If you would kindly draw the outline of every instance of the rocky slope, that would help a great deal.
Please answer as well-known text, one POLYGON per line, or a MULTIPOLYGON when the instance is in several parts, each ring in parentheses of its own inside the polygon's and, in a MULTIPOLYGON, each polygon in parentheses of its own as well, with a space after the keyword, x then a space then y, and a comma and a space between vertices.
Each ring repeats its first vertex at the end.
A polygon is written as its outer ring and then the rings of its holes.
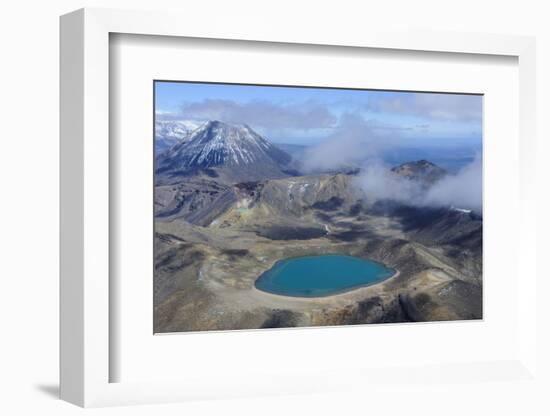
MULTIPOLYGON (((155 332, 165 332, 423 321, 482 318, 482 218, 471 211, 449 207, 416 207, 390 200, 376 200, 356 190, 355 172, 301 176, 292 175, 286 170, 291 157, 246 126, 234 126, 215 121, 204 124, 157 157, 157 178, 155 192, 155 241, 154 322, 155 332), (397 275, 379 284, 324 298, 294 299, 264 293, 255 288, 254 283, 258 276, 283 257, 339 253, 377 260, 397 270, 397 275)), ((447 173, 429 161, 421 160, 402 164, 392 169, 395 174, 419 183, 427 190, 447 173)))
POLYGON ((404 163, 391 169, 391 171, 401 176, 428 186, 433 184, 443 178, 447 173, 444 169, 426 160, 419 160, 417 161, 404 163))
POLYGON ((482 317, 481 251, 482 223, 480 216, 451 208, 429 209, 398 205, 381 207, 359 199, 353 189, 353 175, 338 174, 284 178, 227 185, 215 190, 215 199, 187 213, 185 219, 168 216, 156 219, 155 331, 160 332, 217 329, 256 328, 466 319, 478 319, 482 317), (276 261, 288 256, 340 253, 376 260, 398 270, 400 274, 383 283, 340 295, 308 300, 283 298, 263 293, 254 288, 254 280, 276 261), (224 204, 214 201, 230 193, 231 198, 224 197, 224 204), (198 223, 192 219, 201 217, 207 220, 198 223))

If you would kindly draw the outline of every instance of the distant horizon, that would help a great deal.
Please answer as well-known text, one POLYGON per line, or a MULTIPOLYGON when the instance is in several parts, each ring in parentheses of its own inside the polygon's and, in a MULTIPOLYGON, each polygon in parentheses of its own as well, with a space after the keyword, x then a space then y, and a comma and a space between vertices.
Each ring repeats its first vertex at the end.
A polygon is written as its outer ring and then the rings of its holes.
POLYGON ((191 120, 204 121, 216 119, 231 124, 246 124, 274 143, 309 146, 319 144, 348 129, 362 128, 365 132, 381 141, 391 141, 391 147, 439 147, 465 147, 481 149, 482 139, 482 95, 324 88, 201 83, 187 82, 155 81, 155 120, 191 120))
MULTIPOLYGON (((421 142, 410 142, 405 145, 410 145, 410 148, 416 148, 424 146, 431 148, 443 147, 459 149, 460 148, 481 148, 482 144, 481 140, 478 138, 452 138, 449 140, 435 137, 432 139, 421 142)), ((284 145, 290 145, 304 147, 314 146, 322 142, 326 137, 321 138, 317 137, 309 137, 300 139, 281 137, 272 138, 267 135, 261 134, 267 139, 271 141, 275 144, 284 145)), ((173 121, 191 121, 199 123, 205 123, 209 121, 220 121, 232 125, 248 125, 248 123, 234 123, 211 119, 199 119, 185 118, 166 119, 157 119, 156 121, 168 122, 173 121)), ((251 125, 250 127, 257 131, 251 125)))

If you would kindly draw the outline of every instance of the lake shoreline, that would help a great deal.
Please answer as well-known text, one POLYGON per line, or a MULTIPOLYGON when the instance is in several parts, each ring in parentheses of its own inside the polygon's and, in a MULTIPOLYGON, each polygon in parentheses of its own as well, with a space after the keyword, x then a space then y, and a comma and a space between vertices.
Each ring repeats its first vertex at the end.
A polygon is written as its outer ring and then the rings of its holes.
POLYGON ((336 290, 329 293, 314 294, 309 296, 300 294, 278 293, 275 291, 265 290, 257 286, 263 278, 267 278, 267 274, 274 271, 277 267, 284 267, 289 261, 301 259, 312 259, 320 257, 319 255, 310 255, 289 257, 275 261, 271 267, 262 273, 254 280, 253 289, 260 293, 269 295, 281 299, 295 299, 313 300, 321 301, 327 298, 333 299, 347 295, 351 292, 355 292, 361 289, 370 288, 385 283, 399 275, 399 271, 393 267, 389 267, 383 263, 378 261, 361 257, 348 255, 344 255, 337 253, 322 254, 323 258, 332 256, 371 263, 390 271, 390 274, 386 277, 373 281, 347 287, 341 290, 336 290))

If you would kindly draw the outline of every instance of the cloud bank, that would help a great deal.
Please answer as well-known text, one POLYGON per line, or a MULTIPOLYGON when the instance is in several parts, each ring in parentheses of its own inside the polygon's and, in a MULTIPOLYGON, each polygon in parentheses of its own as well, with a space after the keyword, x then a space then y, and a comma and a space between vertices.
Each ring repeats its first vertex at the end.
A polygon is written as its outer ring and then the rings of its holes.
POLYGON ((318 145, 310 147, 305 151, 301 168, 306 172, 326 171, 360 166, 365 159, 377 157, 383 150, 395 145, 396 132, 372 122, 367 121, 363 118, 353 113, 346 113, 341 116, 339 124, 334 133, 318 145))
POLYGON ((482 209, 482 187, 483 179, 481 155, 477 154, 473 162, 463 168, 455 175, 448 175, 428 190, 424 202, 429 205, 444 206, 451 205, 455 207, 469 209, 481 213, 482 209))
POLYGON ((391 200, 401 203, 419 205, 421 196, 423 192, 419 183, 404 178, 392 172, 390 166, 385 165, 380 159, 371 159, 364 164, 357 179, 356 177, 355 184, 365 195, 367 201, 391 200))
POLYGON ((369 200, 382 200, 387 199, 415 206, 442 207, 446 206, 471 210, 481 213, 482 205, 482 162, 481 155, 477 154, 473 161, 455 174, 449 174, 428 188, 419 183, 397 175, 391 171, 391 167, 382 161, 383 154, 387 149, 395 150, 404 145, 399 132, 352 113, 346 113, 341 116, 340 122, 334 133, 321 143, 307 148, 303 155, 300 168, 307 173, 311 173, 360 168, 360 172, 356 180, 356 184, 369 200))
POLYGON ((481 214, 482 210, 482 161, 481 156, 477 155, 473 162, 467 165, 456 174, 446 176, 427 189, 419 183, 402 177, 391 172, 390 167, 377 160, 371 160, 365 163, 355 183, 364 194, 367 199, 372 201, 385 200, 391 200, 412 206, 427 207, 450 207, 471 210, 481 214))
POLYGON ((478 95, 446 94, 424 93, 407 93, 401 94, 398 93, 394 94, 386 94, 371 98, 366 106, 366 110, 374 112, 408 115, 430 120, 436 120, 456 122, 480 122, 482 117, 482 97, 478 95))
POLYGON ((333 127, 337 121, 337 117, 325 106, 313 101, 308 101, 298 104, 290 104, 286 105, 278 104, 268 101, 257 100, 248 102, 242 102, 220 99, 206 99, 202 101, 183 104, 179 116, 188 119, 219 120, 229 123, 248 124, 256 128, 271 129, 297 129, 304 130, 328 128, 333 127))

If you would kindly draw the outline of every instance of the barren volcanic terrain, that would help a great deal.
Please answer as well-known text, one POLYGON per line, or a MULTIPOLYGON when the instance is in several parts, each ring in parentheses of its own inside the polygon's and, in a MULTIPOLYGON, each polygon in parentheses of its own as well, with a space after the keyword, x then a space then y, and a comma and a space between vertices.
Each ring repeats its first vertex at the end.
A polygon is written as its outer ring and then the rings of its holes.
MULTIPOLYGON (((480 319, 482 315, 482 218, 472 211, 450 207, 423 207, 372 198, 357 186, 358 171, 302 175, 291 168, 290 157, 245 126, 235 127, 218 122, 210 122, 199 128, 187 138, 159 155, 155 195, 155 233, 154 332, 169 332, 446 320, 480 319), (330 296, 305 298, 276 295, 258 290, 254 285, 258 277, 281 259, 322 254, 343 254, 377 261, 397 271, 393 276, 379 283, 330 296)), ((395 166, 391 175, 402 175, 407 181, 420 181, 426 189, 443 177, 446 171, 425 160, 395 166)))

